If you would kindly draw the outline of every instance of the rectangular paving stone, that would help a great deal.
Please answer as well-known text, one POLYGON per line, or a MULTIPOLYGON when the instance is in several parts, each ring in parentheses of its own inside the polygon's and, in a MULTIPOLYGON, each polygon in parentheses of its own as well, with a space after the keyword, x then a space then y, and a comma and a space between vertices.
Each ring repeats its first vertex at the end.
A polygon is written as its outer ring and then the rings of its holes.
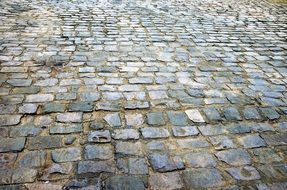
POLYGON ((179 144, 179 148, 186 149, 203 148, 205 148, 211 146, 205 139, 198 138, 195 138, 191 139, 178 139, 177 142, 178 146, 179 144))
POLYGON ((134 155, 139 156, 143 155, 142 148, 142 146, 140 142, 134 142, 136 143, 130 142, 117 142, 115 147, 116 151, 117 154, 122 155, 134 155))
POLYGON ((115 130, 114 130, 112 134, 113 138, 119 140, 117 139, 126 140, 139 139, 139 134, 138 130, 134 129, 117 129, 115 130))
POLYGON ((237 138, 240 144, 243 145, 244 148, 254 148, 267 146, 266 142, 258 135, 260 134, 247 134, 249 135, 242 136, 237 138))
POLYGON ((52 160, 57 163, 60 162, 69 162, 81 160, 81 149, 76 147, 71 147, 67 148, 57 149, 51 151, 52 160))
POLYGON ((195 188, 202 189, 219 187, 224 185, 225 183, 221 174, 217 169, 211 169, 202 168, 198 169, 192 169, 183 171, 183 180, 186 188, 189 189, 195 188))
POLYGON ((70 112, 66 113, 60 113, 56 115, 56 121, 61 122, 67 123, 72 122, 72 123, 75 122, 75 123, 82 122, 82 118, 83 116, 82 112, 70 112))
POLYGON ((178 172, 171 172, 167 173, 159 173, 150 175, 149 182, 151 189, 179 189, 183 188, 183 184, 182 179, 178 172))
POLYGON ((85 148, 85 158, 90 160, 91 159, 99 159, 103 160, 112 159, 114 154, 113 150, 113 146, 109 145, 101 145, 98 144, 94 145, 86 145, 85 148))
POLYGON ((0 126, 9 126, 16 125, 20 123, 20 119, 22 118, 22 115, 0 115, 0 126))
POLYGON ((199 133, 198 129, 194 126, 189 126, 181 127, 177 126, 179 127, 172 127, 173 135, 177 137, 182 137, 191 136, 198 135, 199 133))
POLYGON ((97 131, 90 131, 88 135, 88 140, 89 142, 93 142, 102 143, 111 142, 111 136, 109 130, 101 130, 97 131))
POLYGON ((77 133, 82 132, 83 128, 82 130, 82 124, 68 124, 56 123, 55 126, 51 127, 50 128, 50 134, 64 134, 77 133))
POLYGON ((243 149, 232 149, 228 150, 225 150, 217 152, 215 154, 218 159, 228 164, 233 166, 250 165, 252 162, 250 154, 245 150, 243 149))
POLYGON ((54 100, 54 95, 50 94, 30 94, 32 95, 27 95, 25 101, 26 102, 50 102, 54 100))
POLYGON ((0 138, 0 152, 16 152, 14 151, 18 152, 23 150, 26 142, 26 138, 22 137, 19 137, 15 138, 0 138))
POLYGON ((199 111, 200 110, 194 109, 189 109, 191 110, 186 110, 185 112, 190 120, 191 120, 196 123, 201 123, 205 122, 204 118, 203 117, 199 111))
POLYGON ((0 72, 3 73, 26 73, 28 71, 28 67, 2 67, 0 72))
POLYGON ((187 117, 185 113, 181 112, 173 112, 169 111, 171 112, 167 112, 168 117, 170 121, 173 125, 180 126, 184 126, 188 125, 187 117))
POLYGON ((107 172, 108 173, 115 173, 115 166, 114 162, 110 161, 81 161, 78 163, 77 172, 79 174, 84 174, 91 173, 91 174, 107 172))
POLYGON ((145 127, 140 129, 141 133, 144 138, 166 138, 170 136, 170 134, 168 130, 164 128, 150 127, 145 127))
POLYGON ((166 172, 173 171, 179 169, 184 169, 184 165, 182 159, 178 156, 170 156, 166 154, 163 154, 155 153, 151 155, 150 154, 149 158, 151 165, 153 169, 159 172, 166 172))
POLYGON ((62 139, 63 141, 63 137, 61 136, 39 136, 37 137, 33 137, 29 139, 28 144, 28 149, 32 150, 36 150, 39 149, 39 150, 44 149, 55 148, 59 148, 63 146, 62 139))

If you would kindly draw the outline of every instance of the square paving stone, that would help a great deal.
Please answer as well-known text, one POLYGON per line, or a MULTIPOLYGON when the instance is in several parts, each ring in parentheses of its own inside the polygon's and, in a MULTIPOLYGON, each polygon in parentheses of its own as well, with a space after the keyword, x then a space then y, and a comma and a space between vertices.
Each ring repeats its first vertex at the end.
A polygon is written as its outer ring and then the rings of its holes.
POLYGON ((188 125, 187 117, 185 113, 183 112, 167 112, 168 117, 170 121, 173 125, 180 126, 184 126, 188 125))
POLYGON ((161 112, 154 112, 152 113, 148 113, 147 116, 147 121, 149 125, 164 125, 165 123, 164 116, 163 118, 163 113, 161 112))

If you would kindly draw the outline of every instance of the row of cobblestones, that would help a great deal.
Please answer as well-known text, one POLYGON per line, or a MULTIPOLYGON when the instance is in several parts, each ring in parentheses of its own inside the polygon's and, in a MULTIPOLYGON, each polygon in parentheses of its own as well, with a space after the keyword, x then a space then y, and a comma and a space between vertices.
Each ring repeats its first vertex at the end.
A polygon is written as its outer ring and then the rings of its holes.
POLYGON ((254 0, 187 0, 183 1, 169 0, 140 1, 99 0, 1 0, 0 8, 0 189, 56 190, 61 189, 164 189, 287 189, 286 149, 287 141, 287 61, 286 5, 254 0))

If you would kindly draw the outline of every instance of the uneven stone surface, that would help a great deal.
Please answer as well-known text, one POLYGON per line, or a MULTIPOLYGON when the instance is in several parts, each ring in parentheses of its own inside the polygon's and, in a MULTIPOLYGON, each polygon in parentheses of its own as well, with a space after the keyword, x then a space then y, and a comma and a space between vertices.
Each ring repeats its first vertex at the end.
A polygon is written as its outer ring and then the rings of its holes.
POLYGON ((0 0, 0 189, 138 189, 286 189, 287 103, 287 21, 287 5, 272 1, 242 0, 151 0, 0 0))

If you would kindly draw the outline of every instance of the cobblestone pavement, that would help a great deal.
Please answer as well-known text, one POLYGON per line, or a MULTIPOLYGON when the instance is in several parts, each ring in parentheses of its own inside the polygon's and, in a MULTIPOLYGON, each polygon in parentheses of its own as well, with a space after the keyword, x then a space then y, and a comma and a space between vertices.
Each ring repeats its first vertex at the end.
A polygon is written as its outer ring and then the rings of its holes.
POLYGON ((81 0, 1 0, 0 5, 0 182, 0 189, 45 189, 49 190, 68 189, 106 189, 110 190, 173 189, 287 189, 287 54, 287 6, 254 0, 185 0, 180 1, 166 0, 149 2, 133 0, 122 2, 118 0, 111 1, 81 0))

